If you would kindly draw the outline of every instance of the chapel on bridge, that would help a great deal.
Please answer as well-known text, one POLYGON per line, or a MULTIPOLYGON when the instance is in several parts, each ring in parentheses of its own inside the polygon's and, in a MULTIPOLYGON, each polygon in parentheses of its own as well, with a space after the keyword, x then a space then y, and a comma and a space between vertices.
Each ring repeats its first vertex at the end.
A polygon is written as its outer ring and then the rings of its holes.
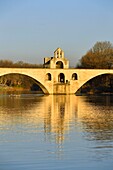
POLYGON ((64 52, 61 48, 57 48, 54 52, 54 57, 45 57, 44 60, 44 68, 56 68, 61 69, 65 68, 65 69, 69 68, 69 60, 67 60, 64 56, 64 52))

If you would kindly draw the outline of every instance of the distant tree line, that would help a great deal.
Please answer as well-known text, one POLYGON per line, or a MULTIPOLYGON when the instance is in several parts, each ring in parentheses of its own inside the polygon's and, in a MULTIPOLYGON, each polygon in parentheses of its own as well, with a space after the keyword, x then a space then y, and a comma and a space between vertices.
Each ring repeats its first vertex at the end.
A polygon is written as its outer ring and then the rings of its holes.
POLYGON ((44 66, 41 64, 34 64, 28 63, 21 61, 16 62, 14 63, 13 61, 9 60, 0 60, 0 67, 4 67, 13 68, 41 68, 44 66))

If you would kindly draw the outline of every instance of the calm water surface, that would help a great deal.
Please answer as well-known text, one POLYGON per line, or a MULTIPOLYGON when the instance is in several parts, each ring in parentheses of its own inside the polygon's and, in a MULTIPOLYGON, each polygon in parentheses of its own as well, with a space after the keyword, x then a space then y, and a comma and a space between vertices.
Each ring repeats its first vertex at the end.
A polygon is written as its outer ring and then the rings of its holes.
POLYGON ((113 96, 92 96, 84 97, 86 96, 64 95, 52 96, 54 95, 46 96, 39 96, 35 94, 24 94, 13 96, 7 94, 5 95, 0 95, 0 170, 67 170, 92 169, 113 170, 113 96))

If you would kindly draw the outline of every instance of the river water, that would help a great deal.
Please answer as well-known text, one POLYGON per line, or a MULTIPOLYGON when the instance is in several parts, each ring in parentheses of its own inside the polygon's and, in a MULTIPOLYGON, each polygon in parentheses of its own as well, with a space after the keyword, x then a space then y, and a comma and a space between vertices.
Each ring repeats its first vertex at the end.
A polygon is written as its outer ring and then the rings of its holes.
POLYGON ((113 170, 113 96, 109 95, 103 96, 90 96, 60 95, 52 95, 46 96, 35 94, 29 94, 13 95, 5 94, 0 96, 0 170, 76 170, 98 169, 107 170, 113 170))

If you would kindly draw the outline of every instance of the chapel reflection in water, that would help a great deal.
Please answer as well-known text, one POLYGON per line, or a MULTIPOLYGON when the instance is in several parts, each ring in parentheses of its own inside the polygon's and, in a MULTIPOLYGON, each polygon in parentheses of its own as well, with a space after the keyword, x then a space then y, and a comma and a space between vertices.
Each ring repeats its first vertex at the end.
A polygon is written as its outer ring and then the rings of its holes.
POLYGON ((77 117, 77 109, 78 105, 77 101, 77 97, 73 95, 67 96, 69 95, 51 95, 53 96, 48 96, 45 101, 45 111, 44 127, 45 133, 49 135, 49 139, 54 136, 57 143, 64 141, 64 134, 69 132, 70 126, 70 122, 72 121, 74 122, 77 117))

